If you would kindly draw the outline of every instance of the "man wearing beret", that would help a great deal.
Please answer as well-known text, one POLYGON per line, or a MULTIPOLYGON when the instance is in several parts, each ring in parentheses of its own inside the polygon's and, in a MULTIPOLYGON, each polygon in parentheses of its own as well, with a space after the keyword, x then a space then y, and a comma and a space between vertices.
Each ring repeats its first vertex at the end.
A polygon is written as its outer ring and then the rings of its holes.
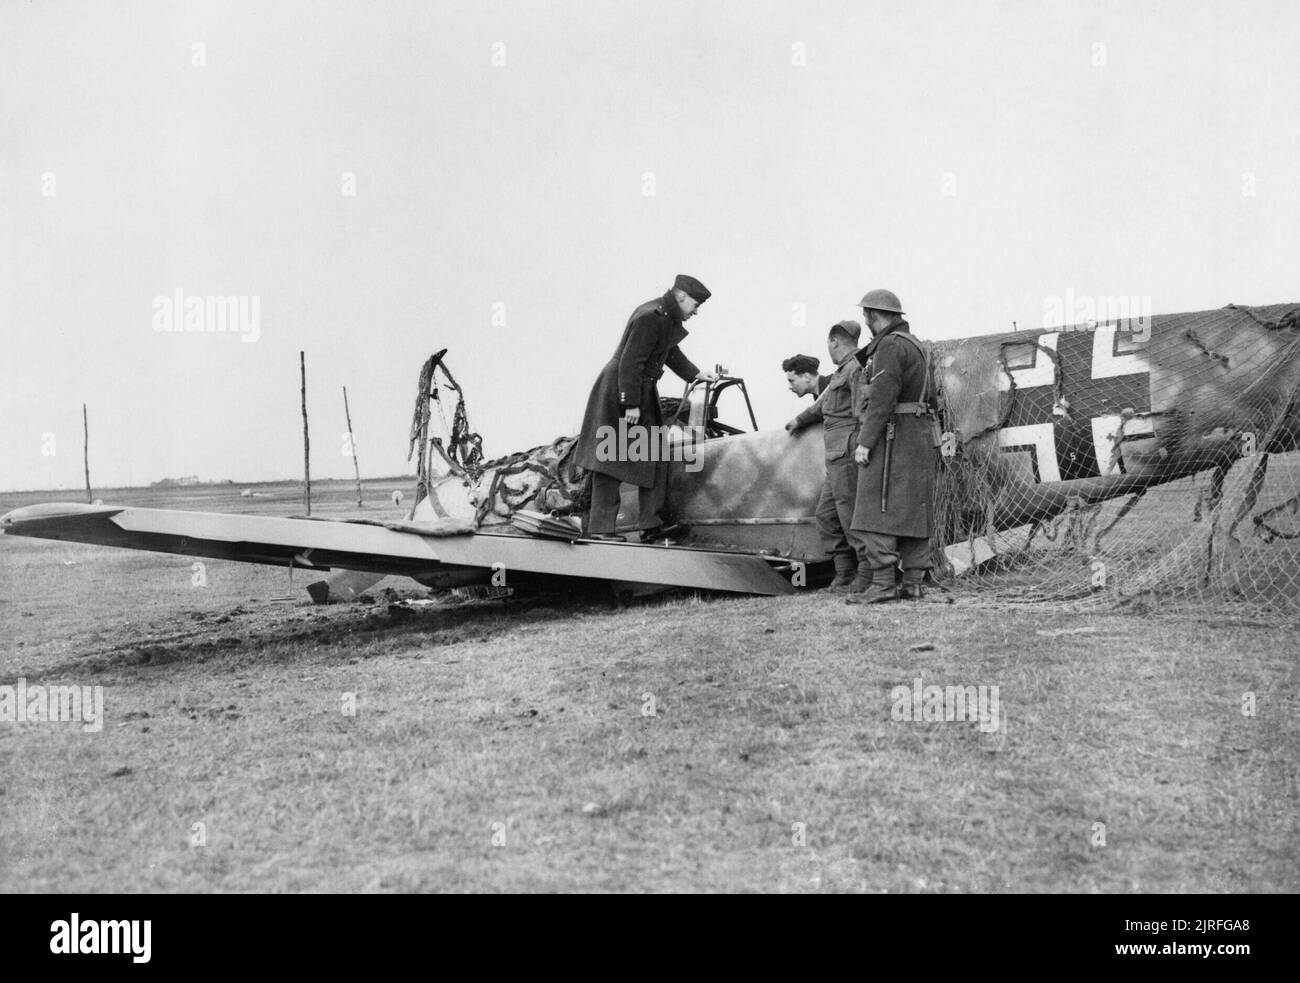
POLYGON ((643 303, 633 311, 613 356, 602 369, 590 393, 575 453, 577 464, 592 473, 592 499, 585 532, 589 538, 623 540, 615 533, 622 481, 639 487, 640 511, 639 525, 645 539, 672 535, 674 528, 664 528, 661 511, 666 499, 668 483, 668 461, 626 460, 627 454, 613 455, 620 459, 606 460, 597 450, 606 445, 599 432, 607 426, 617 432, 622 420, 625 432, 634 427, 663 426, 657 383, 666 366, 685 381, 716 381, 716 374, 698 369, 677 347, 688 333, 684 326, 711 292, 696 278, 680 274, 665 295, 643 303))
POLYGON ((797 354, 782 361, 782 368, 785 373, 787 384, 791 392, 800 397, 807 395, 818 397, 832 376, 818 374, 820 362, 816 357, 801 354, 797 354))
POLYGON ((852 528, 859 470, 852 456, 857 437, 858 421, 853 405, 853 385, 860 366, 854 357, 862 327, 852 320, 836 323, 828 333, 827 350, 837 368, 822 388, 814 404, 786 424, 786 430, 793 435, 818 422, 823 424, 826 474, 815 512, 817 527, 824 550, 833 557, 836 574, 828 589, 836 593, 860 593, 866 589, 870 578, 868 565, 859 562, 863 552, 862 539, 852 528))
POLYGON ((850 527, 863 538, 864 556, 873 576, 869 587, 863 594, 847 598, 846 603, 875 604, 899 599, 922 600, 925 572, 932 567, 933 502, 939 461, 938 404, 927 347, 912 336, 898 297, 888 290, 870 290, 860 302, 873 339, 853 357, 861 365, 857 398, 861 422, 854 456, 861 469, 857 485, 857 502, 850 527), (895 566, 903 569, 901 590, 895 586, 895 566))

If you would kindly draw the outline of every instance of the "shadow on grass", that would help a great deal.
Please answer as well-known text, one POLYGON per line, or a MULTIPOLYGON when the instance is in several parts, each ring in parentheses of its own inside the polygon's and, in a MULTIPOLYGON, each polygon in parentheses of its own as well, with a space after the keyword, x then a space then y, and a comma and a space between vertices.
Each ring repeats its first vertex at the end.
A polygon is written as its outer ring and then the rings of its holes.
POLYGON ((616 592, 607 584, 594 583, 561 593, 534 590, 506 599, 459 600, 447 592, 429 604, 426 592, 387 590, 377 602, 285 608, 270 601, 259 604, 239 605, 219 614, 190 613, 198 623, 190 630, 154 632, 142 626, 110 644, 48 666, 10 672, 0 684, 14 684, 20 675, 31 685, 79 674, 125 673, 175 667, 183 670, 214 662, 227 669, 325 658, 327 662, 376 657, 416 645, 431 647, 469 642, 486 643, 515 628, 566 620, 578 616, 614 616, 629 609, 652 608, 674 603, 701 603, 727 599, 733 595, 700 591, 667 591, 644 595, 616 592))

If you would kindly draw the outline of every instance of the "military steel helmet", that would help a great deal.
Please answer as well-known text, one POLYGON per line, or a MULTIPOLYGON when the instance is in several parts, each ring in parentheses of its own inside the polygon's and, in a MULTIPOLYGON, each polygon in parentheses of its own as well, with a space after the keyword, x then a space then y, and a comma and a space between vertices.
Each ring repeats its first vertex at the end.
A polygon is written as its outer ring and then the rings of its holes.
POLYGON ((882 289, 873 289, 865 294, 857 306, 862 308, 878 310, 902 314, 906 313, 901 309, 901 302, 896 294, 888 290, 882 289))

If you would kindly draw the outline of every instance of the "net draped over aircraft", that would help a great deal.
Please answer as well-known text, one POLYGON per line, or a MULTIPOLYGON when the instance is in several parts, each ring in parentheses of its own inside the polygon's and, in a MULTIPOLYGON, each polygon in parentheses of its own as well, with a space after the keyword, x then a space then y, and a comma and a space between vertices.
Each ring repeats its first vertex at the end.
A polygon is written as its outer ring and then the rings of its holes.
POLYGON ((1273 610, 1300 610, 1300 322, 1300 304, 1152 316, 1113 324, 1015 333, 934 343, 946 433, 937 498, 935 544, 956 589, 992 600, 1106 605, 1144 600, 1195 605, 1242 599, 1273 610))

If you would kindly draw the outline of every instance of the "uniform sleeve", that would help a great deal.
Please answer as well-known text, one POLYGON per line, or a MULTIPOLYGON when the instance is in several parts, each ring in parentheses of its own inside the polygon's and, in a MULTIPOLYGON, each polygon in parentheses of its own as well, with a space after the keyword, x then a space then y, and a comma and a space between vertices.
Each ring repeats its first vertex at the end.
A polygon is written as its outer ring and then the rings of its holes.
POLYGON ((815 399, 812 405, 798 414, 794 421, 797 429, 803 429, 824 420, 822 404, 828 390, 823 389, 822 393, 815 399))
POLYGON ((624 346, 618 369, 619 406, 623 408, 638 407, 641 401, 642 383, 646 364, 654 348, 658 327, 655 316, 651 313, 638 318, 632 323, 630 333, 624 346))
POLYGON ((679 347, 674 346, 667 355, 664 364, 682 379, 688 383, 694 380, 699 374, 699 370, 681 351, 679 347))
POLYGON ((862 369, 861 364, 854 360, 849 368, 843 383, 842 390, 848 392, 851 406, 852 394, 860 384, 859 379, 862 369))
POLYGON ((904 368, 902 343, 887 337, 880 340, 873 354, 872 377, 868 377, 865 367, 861 372, 861 384, 871 386, 871 392, 859 433, 859 445, 873 451, 883 435, 887 423, 895 411, 901 389, 904 368))

